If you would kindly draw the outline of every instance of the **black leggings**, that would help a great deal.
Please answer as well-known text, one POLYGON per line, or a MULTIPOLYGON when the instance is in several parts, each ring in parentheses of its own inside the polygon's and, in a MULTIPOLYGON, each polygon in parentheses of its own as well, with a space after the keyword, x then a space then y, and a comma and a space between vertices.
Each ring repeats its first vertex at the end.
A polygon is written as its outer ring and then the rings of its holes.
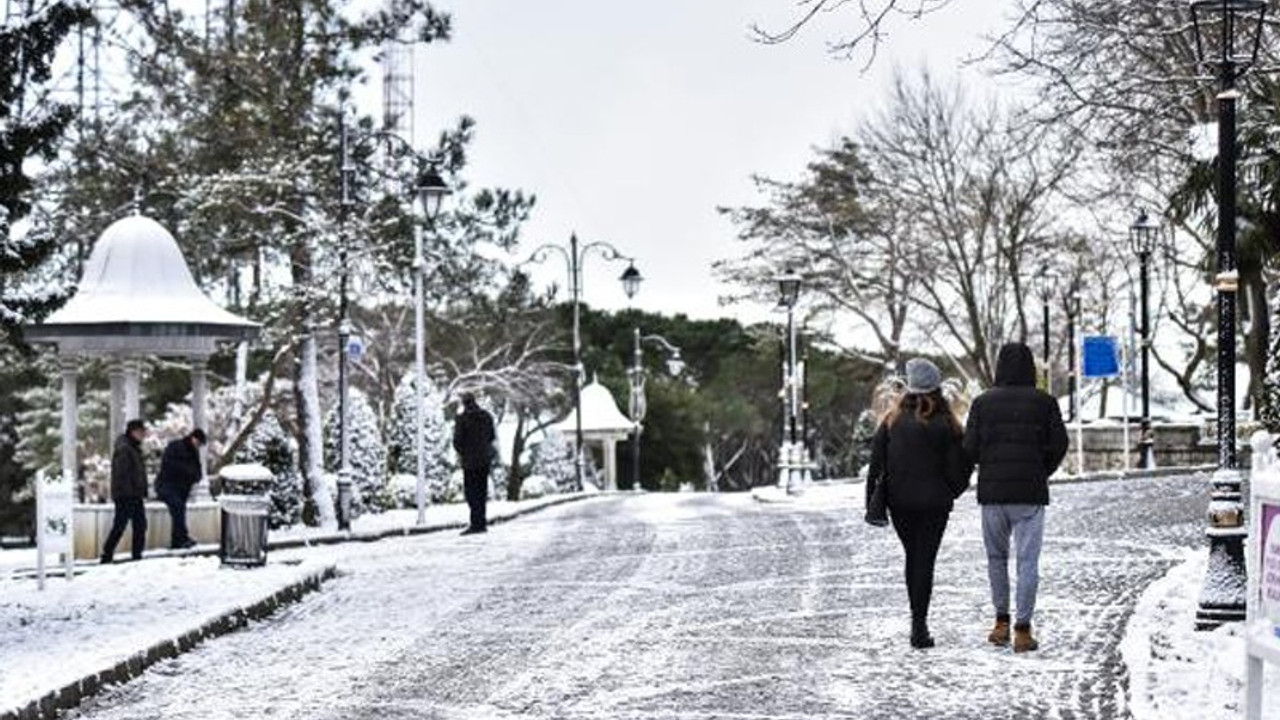
POLYGON ((923 622, 927 617, 932 592, 935 564, 950 512, 943 510, 899 510, 891 508, 890 513, 893 525, 905 551, 905 577, 913 622, 923 622))

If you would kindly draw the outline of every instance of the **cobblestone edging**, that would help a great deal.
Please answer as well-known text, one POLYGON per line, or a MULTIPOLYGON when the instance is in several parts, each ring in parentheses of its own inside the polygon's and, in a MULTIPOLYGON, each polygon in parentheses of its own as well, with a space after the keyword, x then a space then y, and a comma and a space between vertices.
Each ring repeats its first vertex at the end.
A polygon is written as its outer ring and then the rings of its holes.
POLYGON ((108 668, 91 674, 51 692, 19 709, 3 711, 0 720, 53 720, 64 710, 75 708, 84 700, 111 686, 127 682, 139 676, 150 667, 164 660, 173 658, 196 647, 206 640, 225 635, 245 627, 251 622, 266 618, 285 606, 296 602, 309 593, 320 589, 322 583, 336 576, 336 566, 329 565, 273 593, 260 601, 224 613, 177 637, 160 642, 123 660, 108 668))

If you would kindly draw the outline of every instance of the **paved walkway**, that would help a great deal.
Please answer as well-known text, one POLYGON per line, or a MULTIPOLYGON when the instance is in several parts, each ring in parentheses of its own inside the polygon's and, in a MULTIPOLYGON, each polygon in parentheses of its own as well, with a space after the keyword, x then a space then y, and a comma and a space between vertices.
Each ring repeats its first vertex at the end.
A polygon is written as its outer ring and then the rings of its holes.
POLYGON ((1020 657, 983 644, 990 617, 976 508, 971 495, 961 500, 943 547, 932 625, 940 646, 927 652, 910 650, 899 548, 890 530, 866 527, 847 499, 768 506, 744 496, 673 495, 606 498, 547 511, 477 537, 433 536, 344 548, 337 562, 346 572, 320 592, 252 630, 213 642, 89 703, 78 716, 88 718, 579 718, 1128 718, 1119 641, 1138 594, 1175 562, 1173 549, 1199 543, 1207 487, 1203 478, 1079 484, 1055 489, 1043 564, 1039 619, 1043 651, 1020 657))

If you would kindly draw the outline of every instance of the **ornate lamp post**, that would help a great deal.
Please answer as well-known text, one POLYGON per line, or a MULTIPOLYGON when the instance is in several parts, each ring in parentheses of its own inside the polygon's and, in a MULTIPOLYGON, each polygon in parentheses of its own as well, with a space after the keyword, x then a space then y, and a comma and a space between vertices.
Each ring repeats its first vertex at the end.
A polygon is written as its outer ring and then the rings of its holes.
POLYGON ((618 277, 629 300, 638 293, 643 277, 635 266, 634 259, 625 256, 609 243, 598 241, 580 246, 576 233, 571 235, 569 247, 551 243, 539 246, 523 264, 543 262, 551 254, 558 254, 564 259, 568 270, 573 304, 573 353, 575 428, 575 458, 577 489, 581 490, 583 486, 584 464, 581 400, 584 373, 581 358, 580 310, 582 290, 582 267, 589 253, 594 250, 606 261, 628 261, 629 267, 618 277))
MULTIPOLYGON (((446 197, 452 192, 438 172, 434 163, 415 151, 409 142, 394 133, 379 131, 368 136, 399 145, 406 154, 416 159, 419 167, 414 189, 422 206, 425 222, 424 230, 414 233, 415 252, 413 261, 415 314, 416 428, 415 438, 418 524, 425 522, 424 393, 425 387, 425 333, 423 233, 434 227, 446 197)), ((351 482, 349 442, 349 381, 348 364, 351 327, 349 318, 348 287, 349 266, 345 238, 345 225, 352 201, 350 193, 354 168, 350 165, 349 136, 344 112, 341 122, 341 177, 342 199, 340 220, 339 381, 339 442, 338 521, 339 529, 350 529, 351 482)))
POLYGON ((1237 81, 1256 62, 1267 5, 1266 0, 1194 0, 1190 5, 1199 64, 1213 71, 1219 81, 1218 106, 1218 217, 1216 278, 1218 333, 1217 374, 1218 470, 1214 473, 1212 498, 1209 507, 1210 561, 1196 619, 1197 629, 1210 629, 1225 622, 1245 619, 1246 576, 1243 548, 1246 533, 1240 474, 1237 469, 1235 416, 1236 304, 1238 277, 1236 266, 1236 166, 1237 152, 1236 121, 1237 81))
POLYGON ((1139 446, 1140 468, 1147 469, 1155 467, 1153 451, 1154 441, 1152 434, 1150 411, 1150 361, 1151 335, 1149 310, 1150 262, 1160 230, 1160 223, 1150 218, 1146 210, 1141 210, 1138 217, 1131 226, 1129 235, 1131 247, 1139 259, 1140 282, 1140 322, 1142 366, 1141 371, 1141 413, 1139 446))
POLYGON ((646 372, 643 367, 643 342, 651 342, 659 344, 669 355, 667 362, 668 372, 673 376, 679 376, 685 367, 680 348, 659 335, 642 335, 639 327, 633 329, 633 365, 628 374, 630 381, 630 413, 633 424, 632 459, 632 487, 634 491, 641 491, 640 472, 640 442, 643 429, 642 422, 647 412, 647 407, 644 391, 646 372))
POLYGON ((1052 396, 1051 339, 1051 303, 1058 293, 1058 275, 1046 264, 1041 266, 1039 288, 1042 305, 1042 362, 1044 370, 1044 390, 1052 396))
POLYGON ((797 375, 797 330, 794 318, 794 313, 801 289, 802 280, 797 274, 789 273, 776 278, 779 292, 779 305, 787 310, 787 350, 783 394, 786 401, 786 420, 784 428, 784 435, 779 454, 779 487, 788 494, 798 492, 804 480, 803 474, 807 472, 808 462, 797 432, 801 408, 801 383, 797 375))
POLYGON ((415 418, 416 489, 417 525, 425 524, 426 493, 425 472, 425 448, 424 427, 426 371, 425 364, 425 301, 424 294, 425 282, 424 233, 434 230, 445 199, 452 191, 437 171, 434 163, 424 162, 420 157, 416 191, 421 204, 426 222, 420 231, 414 233, 415 243, 415 253, 413 261, 415 306, 415 418))

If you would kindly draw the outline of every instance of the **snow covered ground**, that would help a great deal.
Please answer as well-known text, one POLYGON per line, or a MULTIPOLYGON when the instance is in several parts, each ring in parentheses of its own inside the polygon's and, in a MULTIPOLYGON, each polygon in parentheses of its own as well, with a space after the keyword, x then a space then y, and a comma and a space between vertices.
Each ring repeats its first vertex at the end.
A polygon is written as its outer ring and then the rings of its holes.
POLYGON ((215 557, 163 558, 159 559, 89 568, 71 581, 53 577, 42 593, 33 579, 0 579, 0 712, 16 709, 57 688, 107 668, 151 646, 187 632, 224 613, 258 601, 322 569, 322 560, 297 558, 271 562, 267 566, 250 570, 223 569, 215 557))
MULTIPOLYGON (((1245 652, 1240 625, 1227 626, 1214 632, 1196 632, 1193 628, 1199 593, 1207 565, 1207 553, 1202 550, 1188 551, 1186 560, 1150 586, 1140 599, 1121 647, 1130 678, 1130 709, 1136 720, 1233 720, 1242 717, 1245 652)), ((1269 668, 1265 673, 1263 718, 1280 720, 1280 669, 1269 668)))

